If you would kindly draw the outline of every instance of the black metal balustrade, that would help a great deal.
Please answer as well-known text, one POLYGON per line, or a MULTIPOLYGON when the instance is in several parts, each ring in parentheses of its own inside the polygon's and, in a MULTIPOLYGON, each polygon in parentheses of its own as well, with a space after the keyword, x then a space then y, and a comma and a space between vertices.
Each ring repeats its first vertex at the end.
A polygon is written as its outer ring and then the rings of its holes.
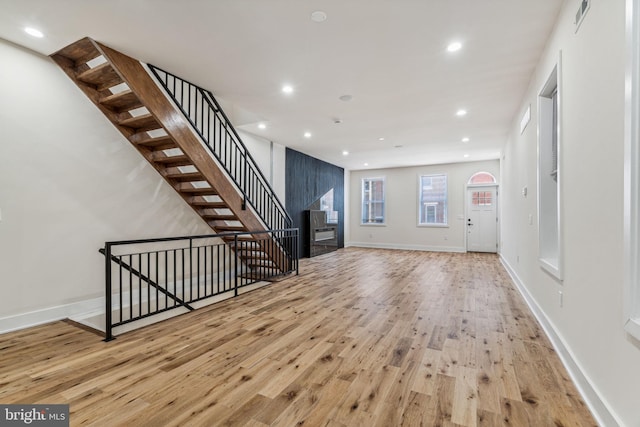
POLYGON ((211 92, 148 63, 149 68, 168 94, 176 104, 208 147, 213 155, 243 195, 245 205, 250 205, 265 224, 267 229, 284 229, 292 226, 292 220, 281 203, 222 109, 211 92))
POLYGON ((193 311, 193 303, 226 293, 236 297, 240 288, 262 281, 269 281, 276 277, 298 272, 298 229, 289 228, 262 232, 242 233, 224 233, 208 235, 107 242, 101 251, 105 256, 106 290, 106 318, 105 341, 113 339, 113 328, 143 319, 173 309, 182 307, 193 311))

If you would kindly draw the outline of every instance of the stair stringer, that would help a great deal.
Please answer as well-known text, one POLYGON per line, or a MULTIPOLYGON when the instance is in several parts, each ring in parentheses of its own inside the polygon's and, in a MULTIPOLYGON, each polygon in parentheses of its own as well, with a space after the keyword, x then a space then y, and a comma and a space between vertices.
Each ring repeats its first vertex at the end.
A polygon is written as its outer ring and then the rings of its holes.
MULTIPOLYGON (((252 232, 268 231, 257 215, 251 209, 245 209, 245 204, 242 196, 223 170, 219 168, 211 154, 193 130, 188 120, 166 95, 139 61, 110 48, 89 38, 86 38, 75 43, 91 43, 108 62, 123 82, 127 84, 131 90, 158 123, 173 140, 177 146, 208 183, 247 231, 252 232)), ((52 54, 52 58, 79 87, 87 96, 134 146, 197 213, 202 216, 200 208, 192 202, 195 198, 184 196, 164 174, 159 164, 153 161, 153 150, 134 144, 131 139, 137 131, 117 121, 117 114, 101 104, 99 89, 78 80, 78 73, 75 62, 58 54, 52 54)), ((257 234, 252 236, 260 248, 280 271, 287 271, 285 254, 277 244, 268 244, 257 234)), ((216 229, 216 225, 204 220, 216 232, 225 231, 216 229)))
POLYGON ((259 231, 267 231, 259 219, 250 211, 243 208, 243 200, 234 186, 220 169, 215 164, 210 154, 203 146, 200 140, 193 132, 190 125, 179 110, 178 111, 149 75, 143 65, 138 61, 96 42, 105 57, 113 66, 130 88, 142 102, 142 103, 163 127, 193 164, 226 203, 231 210, 248 230, 259 231))

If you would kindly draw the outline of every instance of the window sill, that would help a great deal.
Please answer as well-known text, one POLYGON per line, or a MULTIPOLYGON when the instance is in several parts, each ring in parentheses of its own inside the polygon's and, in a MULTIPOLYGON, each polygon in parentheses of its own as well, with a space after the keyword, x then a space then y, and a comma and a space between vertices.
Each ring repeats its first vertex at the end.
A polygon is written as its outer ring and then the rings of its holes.
POLYGON ((624 326, 625 331, 634 337, 635 339, 640 340, 640 319, 636 318, 628 318, 624 326))
POLYGON ((562 274, 560 269, 558 266, 558 259, 547 259, 539 258, 540 267, 551 275, 559 281, 563 280, 562 274))
POLYGON ((447 224, 417 224, 417 227, 422 228, 448 228, 451 227, 447 224))
POLYGON ((385 227, 386 225, 386 223, 361 223, 360 226, 364 226, 366 227, 370 226, 377 227, 385 227))

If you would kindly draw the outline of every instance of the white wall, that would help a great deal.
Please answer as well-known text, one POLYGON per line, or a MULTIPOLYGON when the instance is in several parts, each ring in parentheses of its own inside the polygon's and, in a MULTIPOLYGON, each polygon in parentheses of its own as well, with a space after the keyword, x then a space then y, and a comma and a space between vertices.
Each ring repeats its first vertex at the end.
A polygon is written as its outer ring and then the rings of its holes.
POLYGON ((48 309, 102 296, 104 283, 104 257, 97 252, 107 240, 112 240, 211 233, 211 230, 52 61, 31 51, 0 40, 0 158, 0 331, 4 319, 29 312, 48 309))
POLYGON ((349 179, 349 216, 347 220, 349 233, 346 246, 357 246, 406 249, 448 251, 465 251, 465 235, 466 231, 464 217, 465 186, 472 175, 477 172, 484 171, 492 173, 500 183, 499 160, 490 161, 398 168, 380 169, 361 171, 351 171, 349 179), (418 180, 420 175, 447 173, 448 181, 448 227, 430 227, 418 226, 418 180), (385 182, 386 225, 361 225, 361 182, 363 178, 375 178, 384 176, 385 182))
POLYGON ((238 134, 256 162, 261 171, 274 190, 283 205, 285 205, 285 181, 286 147, 276 143, 271 144, 269 140, 251 133, 237 129, 238 134))
POLYGON ((589 400, 589 388, 595 395, 591 403, 600 413, 604 425, 614 425, 613 417, 622 425, 640 426, 638 399, 640 395, 640 346, 623 331, 623 133, 624 129, 625 15, 624 1, 594 1, 577 34, 573 22, 579 1, 567 1, 522 104, 521 111, 531 104, 531 122, 522 136, 519 130, 520 116, 515 118, 502 162, 502 257, 514 276, 532 298, 534 305, 572 358, 586 382, 582 384, 589 400), (562 73, 560 77, 561 127, 560 168, 561 190, 561 215, 564 264, 564 279, 561 283, 542 270, 538 260, 537 196, 537 97, 561 52, 562 73), (526 198, 521 194, 524 186, 530 189, 526 198), (529 225, 528 216, 533 215, 533 223, 529 225), (563 295, 562 307, 560 303, 560 291, 563 295))

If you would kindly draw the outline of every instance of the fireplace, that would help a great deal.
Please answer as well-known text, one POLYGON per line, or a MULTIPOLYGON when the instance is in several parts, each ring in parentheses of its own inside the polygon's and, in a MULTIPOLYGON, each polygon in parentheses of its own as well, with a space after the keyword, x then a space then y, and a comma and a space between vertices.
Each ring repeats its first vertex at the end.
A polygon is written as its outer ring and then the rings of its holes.
POLYGON ((329 223, 327 220, 327 212, 322 210, 306 210, 309 234, 308 238, 309 250, 309 256, 311 257, 337 250, 338 244, 338 223, 329 223))

